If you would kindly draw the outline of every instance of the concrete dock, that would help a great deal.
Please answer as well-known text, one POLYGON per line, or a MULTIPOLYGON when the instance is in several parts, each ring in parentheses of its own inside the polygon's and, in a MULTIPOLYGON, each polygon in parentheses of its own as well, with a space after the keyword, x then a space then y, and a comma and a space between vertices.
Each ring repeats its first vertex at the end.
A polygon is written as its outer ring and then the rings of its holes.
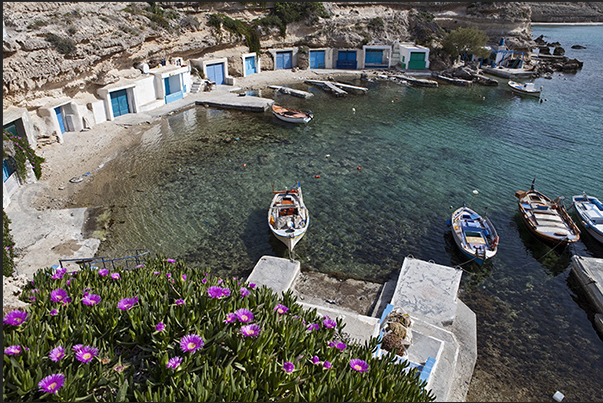
POLYGON ((603 259, 573 255, 571 270, 580 284, 585 294, 596 313, 594 318, 595 326, 601 336, 603 337, 603 259))
MULTIPOLYGON (((437 401, 465 401, 477 357, 477 335, 475 314, 456 296, 463 271, 408 257, 404 261, 398 278, 377 287, 372 283, 350 279, 346 280, 330 278, 326 275, 319 275, 309 278, 309 273, 301 273, 298 261, 263 255, 246 281, 266 286, 278 293, 291 289, 298 297, 298 301, 305 309, 316 309, 318 314, 341 320, 345 325, 343 331, 351 342, 363 343, 374 337, 383 336, 387 315, 393 310, 408 314, 411 319, 412 342, 404 357, 398 358, 408 360, 410 367, 417 368, 421 378, 427 382, 427 388, 433 391, 437 401), (330 294, 321 296, 311 290, 321 290, 330 294), (349 294, 346 301, 342 293, 349 294), (364 312, 372 312, 370 317, 364 312)), ((375 356, 388 353, 379 348, 375 356)))

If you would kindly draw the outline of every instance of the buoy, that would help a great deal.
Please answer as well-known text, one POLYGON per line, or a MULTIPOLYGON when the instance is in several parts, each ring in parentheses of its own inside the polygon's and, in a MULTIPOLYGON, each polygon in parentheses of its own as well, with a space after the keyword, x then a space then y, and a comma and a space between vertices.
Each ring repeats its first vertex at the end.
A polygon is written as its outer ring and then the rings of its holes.
POLYGON ((360 165, 358 168, 357 166, 357 170, 361 170, 361 169, 360 165))
POLYGON ((326 156, 324 157, 329 158, 330 156, 330 154, 326 154, 326 156))
POLYGON ((354 115, 356 111, 356 110, 353 106, 352 109, 354 115))
POLYGON ((315 178, 320 178, 320 175, 315 175, 315 178))
POLYGON ((395 100, 398 100, 398 98, 395 98, 395 100))
POLYGON ((244 162, 243 167, 246 167, 246 164, 244 162))
POLYGON ((557 402, 561 402, 563 400, 564 396, 561 392, 558 391, 557 390, 553 396, 553 399, 557 401, 557 402))

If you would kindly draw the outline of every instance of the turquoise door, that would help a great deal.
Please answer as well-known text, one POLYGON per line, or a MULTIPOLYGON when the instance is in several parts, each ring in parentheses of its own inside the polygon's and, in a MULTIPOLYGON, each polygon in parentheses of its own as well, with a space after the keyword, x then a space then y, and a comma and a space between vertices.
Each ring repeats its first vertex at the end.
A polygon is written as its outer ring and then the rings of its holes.
POLYGON ((365 64, 383 64, 383 50, 366 50, 365 57, 365 64))
POLYGON ((60 107, 56 107, 55 110, 55 112, 57 116, 58 122, 60 127, 61 133, 65 133, 66 130, 65 127, 64 121, 62 115, 61 109, 60 107))
POLYGON ((292 67, 292 52, 288 51, 289 52, 277 52, 276 57, 276 68, 279 69, 291 69, 292 67))
POLYGON ((250 75, 256 73, 256 67, 255 56, 250 56, 245 58, 245 75, 250 75))
POLYGON ((408 66, 409 69, 425 69, 426 64, 425 59, 426 54, 422 52, 411 52, 409 61, 408 66))
POLYGON ((130 113, 127 96, 127 93, 125 89, 113 92, 110 94, 113 113, 113 116, 116 117, 129 113, 130 113))
POLYGON ((356 69, 357 67, 356 55, 356 51, 338 51, 338 57, 336 65, 337 69, 356 69))
POLYGON ((171 94, 172 93, 170 89, 170 82, 168 77, 166 77, 165 79, 164 77, 165 93, 166 96, 171 94))
POLYGON ((324 69, 325 67, 325 51, 323 50, 318 50, 314 51, 310 51, 310 68, 313 69, 324 69))
POLYGON ((224 84, 225 80, 224 79, 224 64, 222 63, 215 63, 217 64, 213 64, 207 65, 207 76, 209 80, 214 82, 218 85, 220 85, 224 84))

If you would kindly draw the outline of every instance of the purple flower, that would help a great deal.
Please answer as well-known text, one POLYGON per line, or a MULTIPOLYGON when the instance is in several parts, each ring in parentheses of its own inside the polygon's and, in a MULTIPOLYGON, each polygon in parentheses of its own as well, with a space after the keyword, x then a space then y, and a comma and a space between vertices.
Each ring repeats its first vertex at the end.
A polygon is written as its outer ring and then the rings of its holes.
POLYGON ((186 282, 187 276, 186 274, 182 274, 182 279, 183 283, 185 280, 186 282))
POLYGON ((171 263, 176 263, 176 260, 172 259, 165 259, 166 262, 171 263))
POLYGON ((175 301, 176 305, 180 305, 184 304, 184 300, 183 299, 179 299, 175 301))
POLYGON ((89 363, 94 357, 98 355, 98 349, 90 346, 84 346, 76 352, 76 359, 81 362, 85 363, 89 363))
POLYGON ((183 352, 194 352, 198 349, 202 348, 204 344, 203 340, 199 335, 193 334, 189 334, 182 338, 180 343, 180 347, 183 352))
POLYGON ((108 269, 99 269, 98 272, 99 275, 102 276, 107 276, 109 272, 108 269))
POLYGON ((38 383, 39 391, 56 394, 60 388, 64 386, 65 378, 64 374, 57 373, 59 374, 53 374, 48 376, 44 378, 38 383))
POLYGON ((68 296, 67 292, 63 289, 58 288, 60 289, 53 290, 51 293, 51 300, 55 302, 61 302, 65 301, 68 297, 68 296))
POLYGON ((142 268, 146 266, 144 264, 140 264, 135 267, 136 268, 142 268))
POLYGON ((241 297, 249 296, 250 292, 247 288, 243 287, 240 288, 240 293, 241 297))
POLYGON ((218 282, 216 283, 220 284, 224 281, 222 279, 218 279, 218 282))
POLYGON ((171 276, 171 273, 167 273, 166 276, 167 278, 171 278, 172 274, 171 276))
POLYGON ((229 297, 231 294, 231 290, 228 288, 223 288, 222 291, 222 296, 227 297, 229 297))
POLYGON ((7 355, 19 355, 22 351, 22 349, 20 345, 12 345, 4 349, 4 354, 7 355))
POLYGON ((67 283, 65 284, 70 285, 71 280, 76 279, 74 277, 70 277, 67 282, 67 283))
POLYGON ((204 284, 207 284, 207 279, 205 278, 202 280, 200 281, 204 284))
POLYGON ((364 372, 368 371, 369 366, 368 365, 364 360, 358 359, 351 359, 350 361, 350 365, 353 370, 360 372, 364 372))
POLYGON ((335 347, 337 345, 335 341, 330 341, 332 342, 329 342, 328 346, 331 347, 335 347))
POLYGON ((118 308, 125 311, 131 309, 135 303, 136 304, 138 300, 137 296, 133 298, 126 298, 122 299, 118 302, 117 307, 118 308))
POLYGON ((294 370, 294 366, 293 363, 289 362, 285 362, 283 365, 283 370, 288 373, 290 373, 294 370))
POLYGON ((342 342, 338 342, 335 347, 341 351, 343 351, 347 346, 346 344, 342 342))
POLYGON ((227 313, 226 318, 224 321, 224 323, 230 323, 234 322, 237 318, 238 317, 234 314, 236 313, 227 313))
POLYGON ((315 365, 320 363, 320 360, 318 356, 313 356, 312 361, 313 364, 315 365))
POLYGON ((53 362, 57 362, 65 356, 65 352, 63 346, 59 346, 50 351, 49 356, 49 357, 53 362))
POLYGON ((259 326, 255 324, 251 324, 251 325, 242 326, 240 330, 240 331, 244 336, 249 337, 256 337, 260 335, 261 330, 259 326))
POLYGON ((98 304, 101 300, 101 298, 99 295, 91 294, 90 294, 86 292, 86 293, 82 299, 82 303, 86 304, 87 305, 94 305, 98 304))
POLYGON ((180 357, 176 356, 176 357, 171 358, 166 365, 167 369, 168 368, 176 369, 181 363, 183 359, 180 357))
POLYGON ((160 271, 154 271, 153 274, 155 275, 159 275, 160 273, 160 271))
POLYGON ((118 273, 111 273, 110 277, 115 280, 119 280, 120 278, 120 274, 118 273))
POLYGON ((326 319, 323 320, 323 325, 328 328, 332 328, 336 327, 337 324, 335 320, 331 319, 327 316, 326 319))
POLYGON ((59 315, 58 314, 58 313, 57 309, 53 309, 50 311, 50 315, 53 316, 59 315))
POLYGON ((250 283, 249 286, 251 289, 255 289, 256 285, 255 283, 250 283))
POLYGON ((250 310, 242 308, 234 312, 237 318, 240 322, 245 323, 252 321, 254 317, 253 313, 250 310))
POLYGON ((31 293, 39 293, 40 290, 36 288, 35 288, 31 290, 31 293))
POLYGON ((83 349, 84 346, 81 344, 76 344, 78 345, 75 345, 71 348, 76 352, 78 352, 83 349))
POLYGON ((332 365, 331 364, 329 361, 325 361, 323 364, 323 367, 326 369, 330 369, 332 365))
POLYGON ((66 275, 67 270, 66 268, 60 267, 61 268, 57 268, 56 271, 51 278, 54 279, 62 279, 64 275, 65 273, 66 275))
POLYGON ((318 324, 310 324, 307 330, 308 331, 320 330, 320 325, 318 324))
POLYGON ((276 311, 280 314, 282 315, 288 312, 289 308, 281 304, 277 304, 277 306, 273 309, 276 311))
POLYGON ((159 332, 160 332, 164 330, 165 329, 165 325, 161 322, 160 322, 156 325, 155 330, 159 332))
POLYGON ((216 286, 212 286, 207 289, 207 291, 208 295, 212 298, 219 298, 223 295, 223 291, 221 287, 216 286))

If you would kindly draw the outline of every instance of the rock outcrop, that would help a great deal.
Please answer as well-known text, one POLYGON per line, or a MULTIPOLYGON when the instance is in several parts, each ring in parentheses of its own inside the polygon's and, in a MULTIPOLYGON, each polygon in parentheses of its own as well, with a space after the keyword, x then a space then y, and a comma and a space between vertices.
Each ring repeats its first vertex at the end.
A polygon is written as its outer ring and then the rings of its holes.
POLYGON ((603 22, 603 2, 527 2, 522 3, 530 7, 532 11, 531 22, 556 23, 573 23, 596 22, 603 22))

